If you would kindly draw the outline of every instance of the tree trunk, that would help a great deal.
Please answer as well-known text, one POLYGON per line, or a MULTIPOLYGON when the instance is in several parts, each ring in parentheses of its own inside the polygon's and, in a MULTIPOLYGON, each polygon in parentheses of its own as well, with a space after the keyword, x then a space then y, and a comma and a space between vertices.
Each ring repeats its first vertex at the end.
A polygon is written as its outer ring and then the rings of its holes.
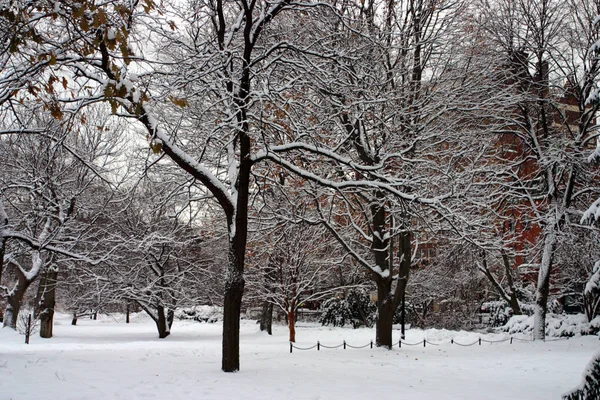
POLYGON ((72 320, 71 325, 75 326, 76 325, 78 320, 77 313, 75 313, 77 312, 73 313, 73 317, 72 320))
POLYGON ((502 257, 506 275, 510 291, 510 305, 513 311, 513 315, 522 315, 522 311, 520 307, 516 293, 515 285, 513 280, 510 261, 505 251, 501 250, 502 257))
POLYGON ((53 267, 49 267, 40 283, 39 296, 39 302, 38 306, 40 311, 39 315, 40 319, 40 337, 45 338, 51 338, 53 333, 53 321, 55 301, 57 280, 58 271, 53 267))
POLYGON ((381 347, 392 348, 392 326, 395 309, 391 294, 391 281, 388 279, 377 279, 377 286, 378 291, 377 308, 376 333, 376 346, 381 347))
POLYGON ((167 316, 165 314, 165 308, 160 305, 157 308, 157 318, 156 323, 159 334, 159 338, 165 338, 170 335, 170 327, 167 316))
POLYGON ((174 321, 174 309, 169 309, 167 313, 167 324, 170 332, 174 321))
POLYGON ((272 331, 273 309, 273 304, 264 300, 261 314, 260 327, 260 331, 267 331, 268 335, 272 335, 272 331))
POLYGON ((239 332, 241 304, 245 283, 242 274, 232 271, 226 282, 224 301, 222 357, 222 370, 225 372, 234 372, 239 370, 239 332))
POLYGON ((288 317, 289 337, 289 341, 295 343, 295 310, 291 309, 288 313, 288 317))
POLYGON ((2 281, 2 276, 4 268, 4 258, 6 250, 6 242, 7 240, 3 233, 8 225, 8 217, 4 208, 2 200, 0 198, 0 284, 2 281))
POLYGON ((21 305, 23 297, 27 289, 32 282, 28 280, 19 272, 17 272, 18 276, 18 283, 12 291, 10 295, 6 297, 7 306, 6 306, 4 314, 3 327, 8 327, 13 329, 17 329, 17 323, 21 305))
POLYGON ((126 307, 126 323, 129 324, 130 322, 130 304, 131 303, 127 302, 126 307))
MULTIPOLYGON (((242 128, 240 132, 240 163, 237 186, 237 201, 235 219, 228 218, 230 243, 229 254, 229 262, 226 280, 224 300, 223 314, 222 369, 225 373, 238 371, 240 366, 239 357, 239 333, 241 306, 245 283, 243 274, 244 270, 248 229, 248 206, 251 163, 249 158, 250 152, 250 139, 247 133, 249 129, 244 107, 238 117, 242 128)), ((243 102, 248 102, 247 98, 249 91, 249 76, 247 86, 241 90, 242 94, 241 98, 243 102)))
POLYGON ((382 274, 373 274, 376 282, 378 293, 377 305, 378 313, 376 324, 376 345, 382 347, 391 348, 392 344, 392 324, 394 311, 391 287, 392 258, 389 256, 394 254, 391 250, 390 240, 386 238, 386 220, 385 197, 382 192, 376 192, 376 201, 371 206, 373 233, 372 250, 376 266, 382 271, 382 274), (383 272, 387 272, 387 276, 383 276, 383 272))
POLYGON ((538 275, 534 313, 534 323, 533 340, 545 340, 545 327, 550 281, 550 276, 552 268, 554 252, 556 243, 556 236, 554 231, 555 227, 552 225, 549 232, 545 235, 544 242, 544 246, 541 263, 538 275))

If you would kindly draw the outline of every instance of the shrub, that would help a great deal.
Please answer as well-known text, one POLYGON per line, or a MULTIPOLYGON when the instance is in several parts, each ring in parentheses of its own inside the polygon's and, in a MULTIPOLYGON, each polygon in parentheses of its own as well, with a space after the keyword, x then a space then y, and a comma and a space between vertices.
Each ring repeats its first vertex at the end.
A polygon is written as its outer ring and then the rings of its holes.
POLYGON ((338 326, 351 325, 355 328, 362 326, 372 326, 375 319, 376 311, 376 306, 370 299, 365 290, 359 289, 355 289, 350 291, 345 299, 332 298, 324 302, 320 321, 322 325, 329 325, 338 326))
POLYGON ((204 305, 202 306, 196 306, 184 308, 180 308, 175 311, 175 318, 182 320, 194 320, 199 322, 214 323, 222 320, 222 310, 220 307, 204 305))

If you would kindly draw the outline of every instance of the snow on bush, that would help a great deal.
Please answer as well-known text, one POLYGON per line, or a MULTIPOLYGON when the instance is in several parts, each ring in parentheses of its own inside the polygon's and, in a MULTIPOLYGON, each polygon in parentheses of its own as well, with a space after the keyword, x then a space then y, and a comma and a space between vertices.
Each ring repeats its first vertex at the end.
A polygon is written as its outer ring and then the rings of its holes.
MULTIPOLYGON (((488 324, 492 327, 501 327, 508 323, 508 322, 514 313, 508 302, 501 300, 497 300, 493 301, 484 302, 481 306, 481 312, 490 314, 488 324)), ((522 303, 520 305, 522 313, 527 316, 533 315, 534 311, 534 307, 530 304, 522 303)))
POLYGON ((593 268, 592 273, 585 287, 584 294, 586 296, 597 296, 600 292, 600 261, 595 263, 593 268))
POLYGON ((28 316, 31 315, 31 320, 30 335, 33 336, 39 332, 39 319, 33 318, 33 310, 25 309, 19 313, 16 326, 16 329, 19 334, 24 335, 26 334, 28 322, 28 316))
POLYGON ((196 306, 183 308, 180 308, 175 311, 175 318, 182 320, 194 320, 200 322, 215 323, 223 320, 223 313, 221 307, 205 305, 196 306))
POLYGON ((347 324, 351 324, 356 327, 353 318, 353 314, 349 302, 345 299, 332 298, 327 300, 323 304, 323 309, 320 321, 322 325, 330 325, 338 327, 341 327, 347 324))
POLYGON ((593 400, 600 399, 600 352, 598 352, 588 364, 583 374, 583 379, 579 386, 569 393, 568 393, 563 396, 563 400, 593 400))
POLYGON ((355 328, 362 326, 372 326, 375 319, 376 307, 369 297, 366 291, 358 289, 350 291, 346 299, 331 298, 324 302, 320 321, 322 325, 329 325, 338 326, 351 325, 355 328))
POLYGON ((484 302, 481 307, 481 313, 489 313, 489 326, 493 327, 497 327, 502 326, 508 322, 513 315, 513 310, 506 301, 500 300, 492 301, 484 302))
MULTIPOLYGON (((548 314, 546 321, 546 332, 547 336, 556 337, 570 337, 584 335, 598 335, 600 332, 600 316, 588 322, 585 314, 568 315, 566 314, 548 314)), ((533 332, 534 324, 534 320, 533 316, 528 316, 521 315, 514 316, 500 329, 510 334, 523 333, 528 334, 533 332)))

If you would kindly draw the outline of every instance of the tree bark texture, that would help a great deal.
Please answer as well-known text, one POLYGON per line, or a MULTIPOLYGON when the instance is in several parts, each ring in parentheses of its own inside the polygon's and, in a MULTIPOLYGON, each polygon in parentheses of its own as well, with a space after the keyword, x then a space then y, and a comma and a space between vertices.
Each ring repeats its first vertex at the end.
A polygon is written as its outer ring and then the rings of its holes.
POLYGON ((513 311, 513 315, 522 315, 522 311, 517 297, 516 290, 513 277, 512 275, 511 266, 508 256, 504 250, 501 251, 503 263, 505 268, 505 272, 510 291, 510 305, 513 311))
POLYGON ((266 331, 270 335, 272 335, 273 308, 273 304, 268 301, 264 301, 263 304, 261 313, 260 328, 261 331, 266 331))
POLYGON ((225 372, 234 372, 239 370, 239 333, 241 305, 245 282, 242 275, 234 273, 235 276, 229 277, 226 283, 223 313, 223 331, 222 354, 222 370, 225 372))
POLYGON ((550 284, 550 276, 552 269, 553 259, 556 242, 556 236, 554 230, 554 226, 550 226, 550 231, 544 236, 544 246, 540 268, 538 275, 538 281, 536 291, 534 314, 534 325, 533 340, 545 340, 545 326, 547 310, 547 306, 550 284))
POLYGON ((295 311, 296 310, 292 309, 288 312, 288 317, 289 337, 289 341, 291 342, 295 342, 295 333, 296 335, 295 326, 295 311))
POLYGON ((170 327, 168 326, 167 317, 165 314, 165 308, 161 305, 157 307, 157 319, 156 321, 157 327, 159 334, 159 338, 165 338, 170 335, 170 327))
POLYGON ((24 295, 32 282, 23 275, 19 269, 17 269, 17 284, 11 292, 6 298, 7 305, 5 309, 4 316, 3 327, 9 327, 13 329, 17 329, 17 323, 21 305, 24 295))
POLYGON ((43 276, 40 282, 39 293, 39 302, 37 306, 39 307, 40 329, 40 337, 45 338, 51 338, 53 334, 53 320, 55 303, 57 280, 58 273, 56 269, 52 267, 50 267, 43 276))

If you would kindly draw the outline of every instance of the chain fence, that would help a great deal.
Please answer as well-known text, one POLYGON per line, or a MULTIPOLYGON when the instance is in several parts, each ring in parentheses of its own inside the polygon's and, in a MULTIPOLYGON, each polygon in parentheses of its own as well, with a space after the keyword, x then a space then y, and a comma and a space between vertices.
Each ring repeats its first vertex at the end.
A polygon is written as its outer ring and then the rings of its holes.
MULTIPOLYGON (((497 340, 490 340, 479 338, 475 341, 471 343, 462 343, 457 341, 452 338, 449 343, 439 342, 441 343, 434 343, 425 338, 421 341, 412 343, 401 339, 397 342, 392 344, 392 347, 402 348, 402 346, 420 346, 427 347, 427 345, 434 346, 439 346, 443 344, 447 344, 456 345, 462 347, 468 347, 476 345, 480 346, 484 343, 490 344, 510 342, 512 345, 514 341, 523 342, 533 342, 535 339, 514 337, 497 340)), ((299 350, 311 350, 316 348, 318 352, 322 349, 334 349, 343 348, 345 351, 347 348, 356 349, 362 349, 367 347, 374 348, 374 343, 372 340, 368 343, 364 345, 351 345, 344 340, 340 345, 325 345, 318 341, 315 345, 308 347, 298 347, 292 342, 289 343, 290 354, 294 349, 299 350)), ((568 340, 570 337, 561 337, 559 338, 550 338, 543 340, 546 342, 552 342, 568 340)))

